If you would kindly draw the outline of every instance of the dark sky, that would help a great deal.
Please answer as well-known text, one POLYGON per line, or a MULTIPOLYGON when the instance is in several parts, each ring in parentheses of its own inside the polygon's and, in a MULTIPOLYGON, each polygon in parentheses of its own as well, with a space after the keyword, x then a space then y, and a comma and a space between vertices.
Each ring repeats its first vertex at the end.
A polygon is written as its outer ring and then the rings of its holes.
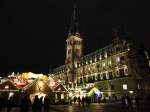
MULTIPOLYGON (((0 28, 1 26, 0 39, 0 74, 15 72, 31 71, 37 73, 44 72, 44 73, 48 72, 50 66, 54 68, 64 64, 65 56, 65 49, 66 45, 65 41, 67 36, 71 18, 73 11, 73 0, 5 0, 1 12, 1 21, 0 28)), ((112 29, 117 29, 122 38, 126 38, 144 42, 146 47, 150 47, 149 43, 150 37, 150 9, 149 4, 141 0, 80 0, 76 2, 79 11, 78 16, 80 27, 80 31, 82 36, 84 40, 84 54, 91 52, 105 46, 111 42, 112 38, 112 29)))

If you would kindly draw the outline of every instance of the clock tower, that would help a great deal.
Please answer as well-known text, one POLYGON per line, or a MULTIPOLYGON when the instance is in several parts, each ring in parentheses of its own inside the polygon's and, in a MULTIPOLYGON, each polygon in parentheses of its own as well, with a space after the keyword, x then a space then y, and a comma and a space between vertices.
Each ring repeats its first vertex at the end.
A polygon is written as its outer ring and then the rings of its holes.
POLYGON ((76 7, 74 7, 73 16, 71 20, 71 23, 67 39, 66 40, 66 61, 65 59, 66 70, 67 78, 69 79, 67 79, 69 83, 71 83, 75 84, 76 82, 76 69, 80 62, 82 55, 82 40, 81 36, 79 32, 76 12, 76 7))

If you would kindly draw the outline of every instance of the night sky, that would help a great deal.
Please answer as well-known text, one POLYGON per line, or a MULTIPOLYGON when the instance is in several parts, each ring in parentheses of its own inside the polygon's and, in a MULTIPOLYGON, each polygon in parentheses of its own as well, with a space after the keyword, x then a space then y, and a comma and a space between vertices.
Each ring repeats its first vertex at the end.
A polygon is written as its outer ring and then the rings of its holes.
MULTIPOLYGON (((29 71, 37 73, 48 73, 49 67, 54 68, 64 64, 65 56, 66 39, 70 25, 71 17, 73 13, 73 9, 74 1, 72 0, 5 0, 1 11, 0 38, 0 74, 15 72, 27 72, 29 71)), ((75 1, 78 8, 78 17, 80 28, 80 32, 84 41, 84 54, 86 54, 103 47, 109 44, 112 40, 113 29, 117 29, 121 38, 135 40, 138 42, 143 42, 146 47, 150 48, 149 39, 150 41, 150 9, 149 4, 144 1, 136 0, 78 0, 80 1, 75 1)))

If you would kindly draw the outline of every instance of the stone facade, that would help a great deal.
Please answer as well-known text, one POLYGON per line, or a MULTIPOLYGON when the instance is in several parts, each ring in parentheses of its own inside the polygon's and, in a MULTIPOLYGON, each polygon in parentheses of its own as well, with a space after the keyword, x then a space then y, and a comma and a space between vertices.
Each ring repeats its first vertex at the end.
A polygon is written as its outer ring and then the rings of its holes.
POLYGON ((65 64, 55 69, 53 73, 54 75, 54 79, 61 80, 61 82, 69 88, 86 88, 87 90, 92 87, 88 85, 91 85, 96 87, 106 96, 121 95, 125 93, 138 94, 136 93, 142 94, 142 92, 149 91, 150 88, 148 83, 148 77, 149 79, 148 73, 146 59, 145 55, 143 55, 137 46, 133 43, 129 41, 120 39, 116 32, 113 36, 112 42, 108 45, 98 50, 84 56, 82 52, 83 44, 82 45, 83 38, 81 37, 77 26, 78 26, 77 22, 75 18, 75 12, 74 14, 74 19, 66 41, 66 55, 65 64))
POLYGON ((72 62, 68 64, 68 63, 54 70, 54 77, 55 79, 59 79, 65 84, 69 85, 68 82, 72 81, 67 79, 71 79, 72 72, 67 72, 72 70, 71 66, 70 68, 67 66, 73 63, 74 64, 75 81, 75 86, 77 87, 81 87, 85 87, 89 84, 94 84, 92 85, 96 87, 106 96, 111 96, 115 95, 119 96, 126 93, 137 94, 142 94, 142 92, 146 91, 147 85, 148 87, 147 91, 149 88, 146 81, 148 77, 146 62, 144 59, 145 57, 139 54, 138 49, 135 45, 125 40, 121 40, 117 35, 113 40, 111 44, 103 48, 91 53, 84 56, 76 64, 77 60, 75 63, 72 62))

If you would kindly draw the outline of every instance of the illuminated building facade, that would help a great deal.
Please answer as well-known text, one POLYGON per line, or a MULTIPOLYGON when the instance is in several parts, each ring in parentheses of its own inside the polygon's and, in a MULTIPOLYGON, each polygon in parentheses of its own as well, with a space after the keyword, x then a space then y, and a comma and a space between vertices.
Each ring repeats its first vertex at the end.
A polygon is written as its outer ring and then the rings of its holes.
POLYGON ((148 82, 148 72, 147 68, 146 57, 140 53, 138 49, 132 42, 120 39, 116 32, 113 36, 112 42, 108 45, 98 50, 84 56, 82 56, 82 45, 83 37, 82 39, 78 30, 78 25, 75 18, 75 11, 72 24, 66 41, 66 57, 65 64, 55 69, 53 73, 54 75, 54 79, 59 79, 65 86, 66 84, 68 88, 79 88, 83 89, 86 88, 86 89, 94 87, 98 88, 103 95, 104 96, 121 96, 126 93, 133 94, 137 94, 142 95, 143 93, 146 94, 150 89, 148 82))

